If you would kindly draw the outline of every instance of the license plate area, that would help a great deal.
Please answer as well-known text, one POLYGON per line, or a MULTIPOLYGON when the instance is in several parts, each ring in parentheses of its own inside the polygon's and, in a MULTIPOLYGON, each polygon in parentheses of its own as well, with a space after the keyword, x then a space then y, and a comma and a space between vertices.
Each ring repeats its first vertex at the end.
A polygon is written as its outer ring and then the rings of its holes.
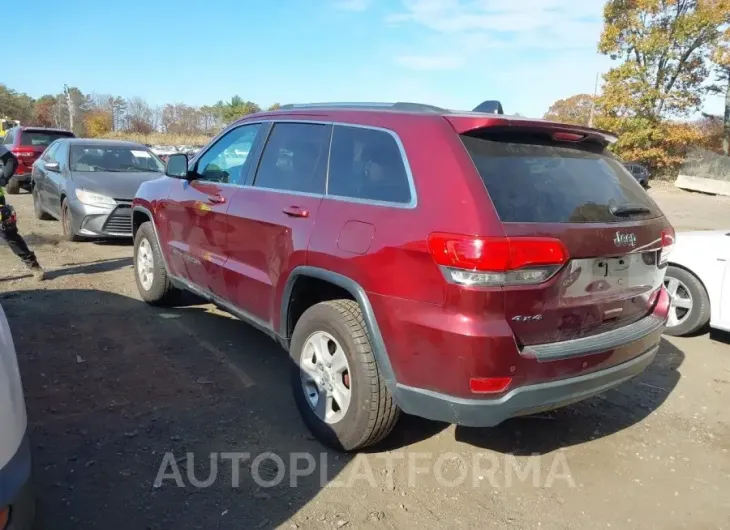
POLYGON ((660 286, 662 279, 662 273, 658 266, 659 251, 647 251, 623 255, 593 258, 575 259, 571 261, 561 279, 561 298, 566 304, 573 305, 577 302, 588 301, 608 301, 622 299, 654 290, 660 286))

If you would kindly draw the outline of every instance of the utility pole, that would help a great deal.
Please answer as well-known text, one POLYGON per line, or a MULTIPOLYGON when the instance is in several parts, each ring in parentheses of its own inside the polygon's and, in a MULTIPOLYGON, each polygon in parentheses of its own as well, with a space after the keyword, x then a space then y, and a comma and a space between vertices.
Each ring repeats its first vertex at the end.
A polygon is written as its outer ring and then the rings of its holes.
POLYGON ((593 98, 592 97, 590 116, 588 126, 592 127, 593 125, 595 110, 597 94, 599 79, 599 73, 597 73, 595 82, 593 98))
POLYGON ((64 85, 64 91, 66 98, 69 116, 69 120, 70 128, 73 132, 74 112, 73 103, 68 85, 64 85))

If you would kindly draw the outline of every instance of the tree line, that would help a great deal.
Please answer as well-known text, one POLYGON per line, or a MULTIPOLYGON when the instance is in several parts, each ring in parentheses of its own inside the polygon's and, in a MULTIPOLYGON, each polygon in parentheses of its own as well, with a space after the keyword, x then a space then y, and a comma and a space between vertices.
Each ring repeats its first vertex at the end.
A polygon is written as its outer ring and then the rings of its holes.
POLYGON ((546 119, 582 125, 590 125, 616 133, 620 137, 613 149, 623 160, 638 161, 661 173, 675 173, 692 148, 699 147, 727 155, 730 151, 730 0, 609 0, 604 6, 604 24, 597 50, 618 63, 604 75, 599 94, 580 94, 555 102, 545 115, 546 119), (725 98, 724 116, 703 115, 698 119, 691 119, 700 112, 707 94, 723 94, 725 98))
MULTIPOLYGON (((229 123, 245 115, 261 111, 261 106, 235 95, 228 101, 219 101, 215 104, 196 107, 181 103, 173 103, 153 107, 140 97, 125 98, 109 94, 84 94, 78 87, 65 87, 62 92, 42 96, 36 99, 0 83, 0 117, 18 120, 25 125, 71 129, 79 136, 101 137, 113 133, 126 133, 141 134, 162 133, 193 136, 197 135, 212 136, 229 123)), ((279 104, 274 104, 266 110, 279 109, 279 104)))

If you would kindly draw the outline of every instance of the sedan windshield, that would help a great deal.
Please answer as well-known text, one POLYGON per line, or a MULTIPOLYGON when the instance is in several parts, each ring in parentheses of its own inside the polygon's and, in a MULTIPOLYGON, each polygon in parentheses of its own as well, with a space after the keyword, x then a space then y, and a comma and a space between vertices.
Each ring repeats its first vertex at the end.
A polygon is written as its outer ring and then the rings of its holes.
POLYGON ((164 166, 162 162, 148 150, 142 147, 114 146, 72 145, 70 153, 70 167, 72 171, 85 172, 164 172, 164 166))

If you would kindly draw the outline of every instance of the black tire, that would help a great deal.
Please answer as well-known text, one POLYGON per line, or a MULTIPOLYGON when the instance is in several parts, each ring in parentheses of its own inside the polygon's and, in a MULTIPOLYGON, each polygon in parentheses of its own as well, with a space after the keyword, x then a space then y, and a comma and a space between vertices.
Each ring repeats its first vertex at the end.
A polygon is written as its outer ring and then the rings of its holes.
POLYGON ((5 187, 5 191, 9 194, 14 195, 19 194, 21 187, 19 182, 16 177, 12 177, 7 183, 5 187))
POLYGON ((35 217, 40 220, 51 220, 52 218, 48 213, 44 211, 40 203, 40 199, 38 195, 37 189, 34 187, 32 191, 33 205, 34 209, 35 217))
POLYGON ((150 221, 143 223, 139 228, 135 236, 134 243, 134 257, 133 262, 135 279, 141 298, 146 302, 152 305, 163 306, 167 306, 171 305, 175 302, 178 292, 172 285, 169 278, 155 232, 150 221), (153 280, 149 289, 145 289, 141 281, 138 266, 138 254, 140 246, 143 240, 147 241, 151 247, 153 259, 153 280))
POLYGON ((64 198, 61 207, 61 220, 63 239, 67 241, 76 242, 82 241, 81 237, 75 234, 73 227, 73 216, 67 199, 64 198))
POLYGON ((290 351, 293 362, 291 380, 295 401, 306 425, 323 444, 341 451, 355 451, 378 442, 389 434, 397 422, 400 412, 385 384, 374 356, 366 325, 360 307, 355 301, 342 299, 319 303, 306 310, 297 323, 292 337, 290 351), (351 398, 350 405, 342 420, 329 425, 318 417, 310 405, 302 385, 300 366, 303 348, 308 338, 317 331, 327 332, 339 342, 346 356, 350 368, 351 398))
POLYGON ((693 334, 709 323, 711 311, 709 297, 705 288, 698 278, 693 274, 687 270, 677 266, 669 265, 666 274, 666 278, 675 278, 681 282, 687 289, 692 300, 692 306, 686 318, 679 324, 665 329, 665 334, 672 336, 681 336, 693 334))

